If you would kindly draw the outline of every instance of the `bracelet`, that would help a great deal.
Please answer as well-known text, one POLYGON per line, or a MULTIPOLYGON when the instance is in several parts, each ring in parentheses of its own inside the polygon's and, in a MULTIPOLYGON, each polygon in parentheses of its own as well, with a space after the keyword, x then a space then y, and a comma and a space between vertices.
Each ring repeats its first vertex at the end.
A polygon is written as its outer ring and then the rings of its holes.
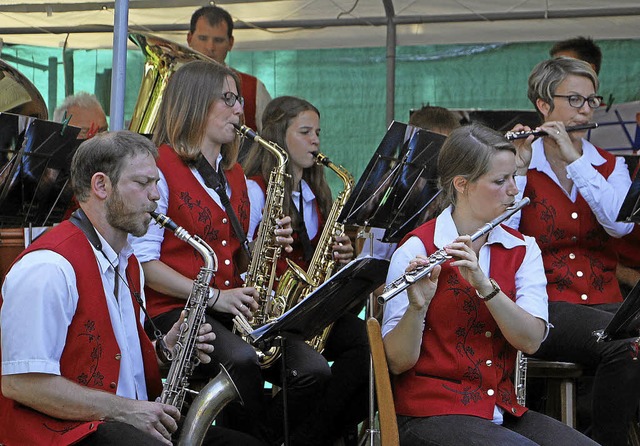
POLYGON ((482 296, 476 289, 476 293, 479 298, 484 301, 487 302, 497 295, 501 290, 499 286, 496 281, 492 278, 489 278, 491 284, 493 288, 493 290, 486 296, 482 296))
MULTIPOLYGON (((213 301, 213 302, 210 306, 211 309, 214 309, 213 308, 217 302, 221 294, 221 290, 219 289, 217 289, 218 293, 216 297, 213 301)), ((214 288, 210 288, 211 292, 210 295, 211 295, 216 291, 214 288)), ((210 297, 209 299, 211 302, 212 297, 210 297)))

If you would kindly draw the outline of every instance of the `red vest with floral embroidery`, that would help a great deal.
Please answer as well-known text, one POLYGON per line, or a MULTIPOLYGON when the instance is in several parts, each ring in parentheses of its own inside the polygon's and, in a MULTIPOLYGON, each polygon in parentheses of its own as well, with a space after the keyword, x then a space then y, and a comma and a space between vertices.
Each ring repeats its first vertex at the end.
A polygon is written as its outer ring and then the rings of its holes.
MULTIPOLYGON (((85 235, 69 221, 65 221, 39 238, 17 258, 16 262, 27 253, 42 249, 52 250, 66 258, 74 268, 79 298, 77 308, 68 330, 64 349, 60 360, 61 376, 81 385, 115 394, 119 376, 119 364, 120 352, 113 330, 100 275, 93 251, 85 235)), ((101 421, 63 421, 38 412, 0 395, 0 445, 70 445, 95 431, 101 421)), ((142 352, 148 396, 153 401, 160 393, 162 388, 155 350, 139 322, 138 331, 142 352)), ((129 259, 127 274, 130 290, 140 290, 139 267, 136 258, 132 255, 129 259)), ((140 320, 140 308, 135 298, 131 296, 136 314, 136 320, 140 320)))
MULTIPOLYGON (((218 270, 215 275, 214 283, 216 288, 225 289, 241 287, 243 283, 233 257, 240 246, 239 240, 235 234, 225 210, 216 203, 170 146, 162 144, 159 148, 158 166, 166 178, 169 191, 167 215, 178 225, 187 230, 190 234, 199 236, 215 251, 218 262, 218 270)), ((170 230, 165 230, 159 260, 186 277, 195 279, 204 263, 199 253, 187 243, 180 240, 170 230)), ((238 163, 225 172, 227 181, 232 191, 230 198, 231 204, 245 232, 248 230, 250 206, 243 170, 238 163)), ((145 287, 149 311, 152 317, 177 308, 183 308, 185 304, 184 300, 165 295, 145 287)))
MULTIPOLYGON (((520 416, 528 409, 517 404, 514 386, 511 379, 515 364, 516 350, 507 342, 483 301, 477 297, 475 289, 459 274, 458 270, 447 262, 442 265, 436 294, 430 304, 426 317, 419 359, 413 368, 395 377, 394 382, 394 393, 396 414, 419 417, 452 414, 471 415, 492 420, 495 405, 516 416, 520 416)), ((522 245, 507 250, 502 244, 491 244, 490 249, 491 257, 490 274, 509 298, 515 300, 515 275, 522 263, 527 249, 522 245)), ((431 220, 408 235, 404 240, 413 235, 421 239, 428 253, 438 250, 433 241, 436 220, 431 220)), ((504 227, 510 233, 522 239, 522 235, 511 229, 504 227)))
MULTIPOLYGON (((527 173, 527 184, 523 196, 531 198, 531 204, 523 208, 519 230, 524 234, 534 236, 541 249, 547 281, 547 290, 550 301, 563 301, 580 304, 596 304, 620 302, 622 297, 615 274, 617 263, 617 255, 611 238, 597 220, 584 198, 579 194, 574 204, 554 181, 545 174, 535 169, 529 169, 527 173)), ((608 178, 615 168, 615 157, 604 150, 598 149, 599 154, 607 161, 603 164, 594 167, 604 178, 608 178)))

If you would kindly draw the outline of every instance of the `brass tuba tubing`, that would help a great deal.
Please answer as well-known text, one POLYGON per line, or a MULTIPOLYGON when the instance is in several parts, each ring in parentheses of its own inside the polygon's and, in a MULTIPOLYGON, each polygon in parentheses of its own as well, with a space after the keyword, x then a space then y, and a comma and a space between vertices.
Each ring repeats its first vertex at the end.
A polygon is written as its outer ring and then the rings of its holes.
MULTIPOLYGON (((377 298, 378 303, 382 305, 399 294, 411 285, 430 274, 435 267, 444 263, 451 258, 443 248, 428 256, 429 265, 418 267, 412 271, 406 272, 401 276, 388 284, 377 298)), ((487 223, 471 235, 471 242, 484 235, 530 203, 530 199, 526 197, 514 204, 510 207, 502 214, 493 220, 487 223)))

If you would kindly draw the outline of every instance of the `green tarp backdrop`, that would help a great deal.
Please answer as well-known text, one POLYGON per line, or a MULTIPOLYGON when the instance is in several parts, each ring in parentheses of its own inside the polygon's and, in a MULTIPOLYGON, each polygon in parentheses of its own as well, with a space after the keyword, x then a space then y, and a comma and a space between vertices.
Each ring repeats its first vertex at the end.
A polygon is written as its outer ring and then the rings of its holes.
MULTIPOLYGON (((255 75, 263 81, 272 96, 293 95, 305 98, 318 107, 321 113, 322 140, 321 149, 337 163, 344 165, 358 179, 386 130, 385 114, 386 48, 344 49, 245 52, 235 51, 230 52, 226 63, 235 68, 255 75)), ((458 109, 504 110, 508 109, 533 110, 526 97, 527 76, 536 63, 548 57, 549 42, 397 47, 395 117, 396 121, 407 122, 410 110, 429 104, 458 109)), ((108 114, 110 90, 112 58, 111 50, 76 50, 63 54, 62 49, 5 44, 1 57, 31 79, 47 102, 51 112, 64 98, 66 93, 85 91, 97 94, 108 114)), ((640 100, 640 40, 610 40, 598 42, 603 52, 600 93, 607 99, 612 95, 617 103, 640 100)), ((141 51, 128 50, 125 119, 129 119, 136 101, 144 62, 141 51)), ((329 175, 332 187, 338 189, 340 181, 329 175)))

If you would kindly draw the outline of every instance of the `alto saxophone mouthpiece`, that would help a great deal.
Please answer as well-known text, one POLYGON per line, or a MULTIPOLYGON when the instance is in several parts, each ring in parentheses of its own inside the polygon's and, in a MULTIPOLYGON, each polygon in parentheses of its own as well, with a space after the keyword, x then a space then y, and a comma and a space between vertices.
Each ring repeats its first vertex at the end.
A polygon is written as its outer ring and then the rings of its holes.
POLYGON ((165 227, 174 232, 177 230, 178 226, 176 223, 167 216, 163 214, 158 213, 154 211, 151 211, 150 214, 155 221, 162 227, 165 227))
POLYGON ((252 129, 249 127, 245 125, 241 125, 233 123, 233 125, 240 136, 244 136, 252 140, 255 140, 258 136, 256 132, 252 129))

